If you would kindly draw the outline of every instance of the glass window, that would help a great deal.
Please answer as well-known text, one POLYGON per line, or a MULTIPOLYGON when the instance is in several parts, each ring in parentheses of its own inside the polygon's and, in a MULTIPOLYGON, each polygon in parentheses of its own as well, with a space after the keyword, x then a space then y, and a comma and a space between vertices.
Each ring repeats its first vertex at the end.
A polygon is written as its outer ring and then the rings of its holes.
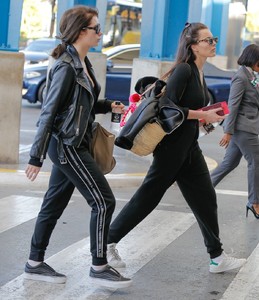
POLYGON ((139 57, 139 49, 133 49, 135 50, 125 51, 124 51, 120 53, 117 55, 112 56, 110 59, 113 63, 115 65, 121 64, 126 65, 132 65, 133 63, 133 59, 139 57))
POLYGON ((51 41, 33 41, 24 49, 27 51, 45 52, 52 50, 55 46, 55 41, 49 40, 51 41))

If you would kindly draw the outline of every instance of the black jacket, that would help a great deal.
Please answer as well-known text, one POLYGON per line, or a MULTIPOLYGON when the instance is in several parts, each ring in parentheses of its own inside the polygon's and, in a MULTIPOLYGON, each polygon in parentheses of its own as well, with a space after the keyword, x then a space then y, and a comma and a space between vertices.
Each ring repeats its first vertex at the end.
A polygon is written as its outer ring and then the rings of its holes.
POLYGON ((91 87, 86 75, 83 70, 78 54, 75 48, 70 45, 67 49, 53 65, 49 73, 47 88, 47 95, 43 105, 38 125, 39 127, 33 144, 30 153, 31 159, 29 163, 33 165, 41 166, 46 156, 50 138, 52 135, 59 140, 59 146, 60 158, 63 159, 62 150, 63 144, 79 147, 83 139, 87 137, 86 133, 91 127, 91 125, 95 118, 95 113, 105 113, 111 110, 111 101, 105 100, 101 100, 97 101, 100 91, 100 86, 96 80, 93 69, 87 57, 84 59, 89 73, 94 82, 95 88, 91 87))

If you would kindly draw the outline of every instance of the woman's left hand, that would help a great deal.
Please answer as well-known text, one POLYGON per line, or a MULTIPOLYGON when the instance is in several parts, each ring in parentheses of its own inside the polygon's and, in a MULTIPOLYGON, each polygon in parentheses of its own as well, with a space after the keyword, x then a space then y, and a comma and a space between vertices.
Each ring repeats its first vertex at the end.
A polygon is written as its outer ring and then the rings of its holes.
POLYGON ((220 146, 227 148, 231 139, 232 135, 228 133, 225 133, 219 143, 220 146))
POLYGON ((112 102, 111 106, 112 110, 114 108, 120 108, 121 110, 122 115, 125 111, 125 105, 124 104, 120 102, 120 105, 116 105, 115 103, 117 101, 115 101, 113 102, 112 102))
POLYGON ((41 167, 39 167, 28 164, 26 169, 25 171, 26 175, 29 180, 33 181, 35 180, 37 176, 40 171, 41 167))

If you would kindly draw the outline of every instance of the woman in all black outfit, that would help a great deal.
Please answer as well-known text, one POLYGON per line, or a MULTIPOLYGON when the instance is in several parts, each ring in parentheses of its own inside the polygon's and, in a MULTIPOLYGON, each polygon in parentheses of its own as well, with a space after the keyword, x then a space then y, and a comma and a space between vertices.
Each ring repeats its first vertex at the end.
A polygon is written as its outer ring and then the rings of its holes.
MULTIPOLYGON (((87 55, 89 49, 98 45, 102 35, 98 18, 98 13, 96 9, 85 6, 76 6, 65 12, 60 21, 60 30, 62 43, 55 48, 52 55, 56 60, 49 73, 46 98, 40 115, 39 126, 30 154, 31 158, 26 171, 27 178, 34 181, 39 172, 47 151, 53 164, 48 190, 44 197, 43 203, 37 219, 31 242, 31 249, 29 259, 25 267, 25 279, 39 280, 57 283, 66 283, 66 275, 58 273, 44 262, 45 253, 52 231, 67 205, 76 187, 91 207, 90 234, 92 261, 92 266, 90 270, 90 278, 94 283, 113 288, 127 287, 131 284, 131 280, 123 277, 114 269, 108 265, 106 255, 108 230, 115 206, 115 199, 107 181, 88 151, 91 140, 92 124, 95 118, 95 113, 108 113, 115 105, 112 101, 102 100, 97 101, 100 92, 100 88, 87 55)), ((123 110, 123 104, 119 107, 123 110)))
POLYGON ((203 119, 207 124, 224 119, 217 114, 218 109, 207 112, 195 111, 209 104, 209 96, 202 70, 207 58, 215 56, 217 38, 213 37, 211 31, 202 23, 187 23, 181 35, 176 61, 173 67, 172 72, 167 81, 166 93, 170 99, 183 109, 186 119, 180 127, 170 135, 166 136, 154 151, 154 158, 151 166, 142 184, 129 202, 122 210, 110 226, 108 241, 108 260, 111 265, 119 267, 126 266, 117 253, 116 244, 131 230, 147 216, 159 203, 167 189, 176 181, 185 199, 192 210, 203 234, 204 242, 211 259, 209 270, 213 273, 217 273, 237 268, 244 264, 245 259, 238 259, 227 256, 223 251, 219 236, 216 195, 212 185, 208 168, 198 143, 199 127, 199 119, 203 119))

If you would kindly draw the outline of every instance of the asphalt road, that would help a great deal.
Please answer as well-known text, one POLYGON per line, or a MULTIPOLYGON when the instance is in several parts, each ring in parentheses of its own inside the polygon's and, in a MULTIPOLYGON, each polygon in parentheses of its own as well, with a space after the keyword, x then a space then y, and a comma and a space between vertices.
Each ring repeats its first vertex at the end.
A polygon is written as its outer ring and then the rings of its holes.
MULTIPOLYGON (((248 262, 243 269, 223 274, 212 274, 208 272, 209 259, 197 224, 190 210, 178 189, 177 185, 173 185, 167 192, 161 202, 145 221, 132 231, 118 246, 128 267, 122 272, 133 278, 133 286, 125 290, 103 290, 90 286, 87 281, 90 261, 89 250, 89 221, 90 209, 76 190, 70 203, 60 220, 51 239, 46 258, 58 271, 68 273, 68 283, 62 287, 49 284, 24 281, 22 277, 23 269, 28 256, 30 240, 38 210, 46 188, 47 180, 51 165, 47 160, 43 167, 42 184, 33 184, 25 181, 22 172, 12 172, 13 169, 24 170, 28 159, 28 152, 35 133, 35 126, 39 113, 39 106, 29 105, 24 101, 22 107, 21 130, 20 162, 17 166, 1 165, 0 168, 9 168, 11 176, 19 180, 5 182, 2 171, 0 189, 0 299, 111 299, 126 300, 130 299, 173 300, 259 299, 258 294, 259 286, 257 261, 259 256, 258 244, 259 240, 258 221, 250 214, 248 218, 244 217, 247 198, 246 163, 243 159, 238 168, 220 183, 216 190, 218 198, 220 232, 225 251, 235 256, 248 258, 248 262)), ((117 202, 115 214, 123 207, 139 185, 150 163, 150 158, 137 158, 120 149, 115 148, 116 168, 109 176, 117 202)), ((217 145, 223 131, 219 126, 213 133, 200 139, 200 144, 205 156, 216 162, 221 161, 225 151, 217 145)), ((103 120, 103 124, 110 124, 107 116, 103 120)))

